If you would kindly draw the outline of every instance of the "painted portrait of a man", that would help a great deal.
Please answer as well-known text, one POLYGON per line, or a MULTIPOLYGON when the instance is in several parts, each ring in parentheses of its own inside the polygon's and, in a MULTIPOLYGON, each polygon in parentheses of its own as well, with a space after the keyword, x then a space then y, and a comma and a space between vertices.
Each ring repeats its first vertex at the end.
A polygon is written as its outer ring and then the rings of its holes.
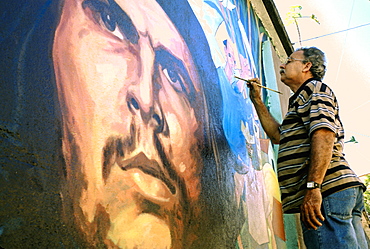
MULTIPOLYGON (((256 240, 248 229, 260 221, 268 223, 266 216, 248 217, 247 212, 264 212, 265 192, 258 136, 257 122, 249 109, 241 127, 239 119, 232 124, 225 116, 233 107, 222 91, 223 79, 212 55, 214 51, 194 9, 197 3, 184 0, 167 1, 163 0, 39 0, 35 1, 7 1, 1 4, 0 40, 2 57, 0 69, 2 90, 0 96, 0 245, 12 248, 178 248, 235 248, 242 241, 240 234, 262 248, 269 243, 270 223, 263 232, 263 239, 256 240)), ((232 59, 232 69, 228 75, 232 81, 234 72, 253 73, 249 63, 254 62, 251 54, 243 53, 245 61, 240 59, 240 51, 235 50, 232 59)), ((246 107, 246 87, 238 81, 238 116, 246 107)))
POLYGON ((101 243, 113 244, 123 248, 133 248, 137 247, 180 248, 185 245, 191 246, 202 226, 201 219, 202 214, 200 197, 202 189, 201 175, 204 165, 201 154, 205 143, 206 101, 202 91, 203 87, 190 51, 184 39, 160 5, 154 1, 104 1, 93 0, 77 1, 66 0, 63 5, 61 17, 55 33, 53 48, 53 58, 59 101, 62 107, 63 133, 63 155, 66 160, 67 178, 66 188, 78 197, 72 200, 73 210, 80 227, 90 240, 96 240, 91 230, 105 231, 105 237, 101 243), (99 219, 109 219, 104 223, 95 223, 99 219))
MULTIPOLYGON (((31 179, 41 186, 40 196, 37 200, 27 197, 30 206, 34 200, 40 205, 36 210, 18 214, 19 225, 10 230, 12 220, 4 215, 2 219, 3 235, 18 243, 25 225, 33 221, 29 216, 45 207, 47 186, 55 186, 52 201, 46 204, 52 211, 44 217, 52 216, 62 228, 58 233, 74 233, 72 245, 82 244, 112 248, 197 248, 201 247, 224 248, 235 240, 238 226, 220 218, 225 215, 238 214, 231 204, 226 205, 233 187, 225 180, 228 174, 226 162, 231 155, 220 156, 216 153, 226 144, 219 122, 221 97, 218 87, 217 74, 207 53, 209 49, 202 35, 202 31, 187 2, 163 3, 159 1, 87 0, 66 0, 60 2, 50 1, 22 6, 25 13, 37 10, 38 16, 26 23, 31 27, 22 40, 24 51, 15 53, 18 57, 14 67, 23 71, 15 78, 9 78, 6 84, 14 88, 14 96, 6 108, 14 107, 13 111, 3 118, 4 147, 28 150, 30 158, 35 160, 34 166, 26 159, 23 174, 28 174, 29 168, 38 174, 45 168, 45 176, 20 177, 26 183, 31 179), (54 109, 49 116, 32 119, 30 112, 37 113, 43 108, 54 109), (47 46, 47 52, 40 54, 35 46, 43 41, 47 46), (230 235, 213 237, 229 227, 230 235), (41 132, 51 128, 52 132, 44 139, 41 132), (41 153, 52 155, 46 159, 37 159, 41 153), (9 139, 10 134, 16 134, 16 143, 9 139), (181 19, 181 15, 186 15, 186 26, 181 19), (19 235, 18 239, 11 238, 13 234, 19 235), (216 146, 215 138, 221 139, 216 146), (198 42, 192 41, 196 34, 198 42), (32 84, 40 86, 32 89, 32 84)), ((10 177, 4 187, 9 187, 21 179, 10 177)), ((5 165, 2 172, 9 173, 15 168, 5 165)), ((32 235, 32 225, 22 234, 32 235)), ((18 163, 19 155, 13 155, 13 165, 18 163)), ((48 218, 39 217, 45 224, 49 224, 48 218)), ((15 193, 22 191, 22 187, 16 187, 15 193)), ((24 201, 20 200, 13 205, 22 205, 24 201)), ((23 21, 24 15, 15 20, 23 21)))

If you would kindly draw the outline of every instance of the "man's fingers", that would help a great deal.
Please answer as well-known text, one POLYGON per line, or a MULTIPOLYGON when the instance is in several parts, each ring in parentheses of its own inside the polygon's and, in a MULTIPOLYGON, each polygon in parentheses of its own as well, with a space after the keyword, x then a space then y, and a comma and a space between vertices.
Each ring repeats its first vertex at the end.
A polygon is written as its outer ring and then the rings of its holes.
POLYGON ((257 85, 261 85, 261 83, 260 83, 258 78, 253 78, 248 81, 249 84, 247 85, 252 85, 254 87, 259 86, 257 85))
POLYGON ((248 81, 247 85, 250 90, 250 92, 249 94, 252 101, 253 101, 260 98, 261 96, 261 87, 259 85, 259 80, 258 78, 254 78, 249 80, 248 81))
POLYGON ((325 220, 321 212, 321 208, 322 200, 321 193, 318 189, 308 190, 304 198, 303 202, 301 206, 301 218, 306 227, 310 229, 310 228, 317 229, 317 226, 321 226, 322 224, 321 222, 325 220))
MULTIPOLYGON (((316 216, 317 217, 322 221, 326 220, 325 219, 320 210, 319 211, 316 216)), ((320 224, 321 224, 321 223, 320 222, 320 224)))
POLYGON ((321 221, 318 220, 317 215, 313 214, 312 215, 310 218, 310 222, 312 227, 316 230, 318 228, 315 226, 320 226, 322 225, 321 221))
POLYGON ((323 225, 322 224, 322 221, 326 220, 325 219, 323 215, 322 214, 320 209, 316 209, 315 211, 314 220, 315 224, 319 226, 323 225))
POLYGON ((253 89, 255 86, 254 82, 255 84, 255 82, 251 80, 248 80, 247 85, 250 89, 253 89))
POLYGON ((320 209, 314 209, 311 207, 307 205, 306 206, 302 206, 301 213, 301 220, 305 225, 306 227, 310 229, 310 228, 317 229, 317 227, 322 225, 321 221, 325 220, 324 219, 323 215, 321 213, 320 209))
POLYGON ((314 217, 314 213, 311 209, 310 207, 306 207, 305 209, 304 207, 304 224, 305 224, 307 228, 312 228, 316 230, 316 226, 314 225, 312 221, 312 217, 314 217))

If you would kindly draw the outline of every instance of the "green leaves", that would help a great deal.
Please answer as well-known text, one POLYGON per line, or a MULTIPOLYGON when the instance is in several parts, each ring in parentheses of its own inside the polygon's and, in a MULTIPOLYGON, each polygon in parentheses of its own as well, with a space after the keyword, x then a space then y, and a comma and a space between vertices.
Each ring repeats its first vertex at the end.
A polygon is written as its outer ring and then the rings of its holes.
POLYGON ((291 24, 296 22, 296 19, 303 18, 308 18, 313 20, 317 23, 320 24, 320 23, 316 15, 313 14, 309 15, 303 15, 301 12, 303 8, 302 6, 291 6, 290 9, 290 11, 286 13, 286 17, 287 25, 291 24))
POLYGON ((286 20, 286 25, 295 24, 297 29, 300 44, 302 47, 300 28, 299 30, 299 25, 297 20, 303 18, 308 18, 314 20, 317 24, 321 24, 320 23, 316 15, 313 14, 309 15, 303 15, 301 12, 303 8, 303 7, 298 5, 296 6, 292 6, 290 7, 290 11, 286 13, 286 15, 285 22, 286 20))

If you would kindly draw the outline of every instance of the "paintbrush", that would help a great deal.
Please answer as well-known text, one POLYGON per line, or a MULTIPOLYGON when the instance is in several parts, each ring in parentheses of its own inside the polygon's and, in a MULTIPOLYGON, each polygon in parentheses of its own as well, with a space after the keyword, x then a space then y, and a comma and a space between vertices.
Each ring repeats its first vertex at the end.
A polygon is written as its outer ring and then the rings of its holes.
MULTIPOLYGON (((283 93, 280 92, 275 90, 262 85, 257 83, 254 83, 257 85, 268 90, 281 94, 283 93)), ((233 76, 236 78, 244 81, 250 84, 251 84, 252 81, 238 77, 239 76, 233 76)))

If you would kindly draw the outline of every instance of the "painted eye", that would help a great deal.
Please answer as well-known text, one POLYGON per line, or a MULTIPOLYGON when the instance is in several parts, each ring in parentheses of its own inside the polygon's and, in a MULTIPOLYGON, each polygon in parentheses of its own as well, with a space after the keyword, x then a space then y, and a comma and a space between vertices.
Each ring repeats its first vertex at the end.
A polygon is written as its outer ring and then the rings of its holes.
POLYGON ((172 70, 168 68, 163 68, 163 70, 162 70, 167 79, 171 84, 175 90, 179 92, 183 92, 185 91, 183 79, 179 73, 174 70, 172 70))
POLYGON ((124 37, 117 24, 117 20, 116 16, 107 3, 104 3, 98 0, 87 0, 82 3, 83 8, 87 8, 91 10, 94 19, 96 23, 97 23, 105 29, 113 34, 113 35, 122 40, 124 39, 124 37))
POLYGON ((189 73, 184 63, 184 61, 176 57, 168 51, 164 49, 159 49, 155 51, 156 69, 156 74, 161 78, 159 84, 166 82, 171 85, 174 90, 187 96, 187 98, 192 98, 194 91, 194 86, 192 81, 189 75, 189 73))

